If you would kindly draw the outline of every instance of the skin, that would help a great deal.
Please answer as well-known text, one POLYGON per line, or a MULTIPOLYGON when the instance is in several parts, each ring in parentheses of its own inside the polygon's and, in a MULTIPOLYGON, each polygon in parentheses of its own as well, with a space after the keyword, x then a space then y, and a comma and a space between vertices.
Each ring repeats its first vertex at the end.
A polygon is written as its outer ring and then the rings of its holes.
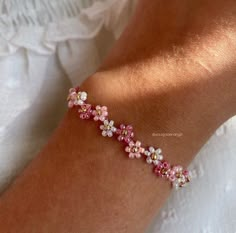
MULTIPOLYGON (((236 61, 235 57, 236 49, 236 2, 232 0, 196 0, 168 1, 140 0, 135 13, 128 26, 99 69, 82 84, 82 89, 89 92, 89 102, 108 106, 111 119, 118 123, 130 123, 135 127, 135 136, 147 145, 160 146, 163 150, 165 158, 173 164, 188 165, 216 128, 236 113, 236 61), (153 137, 152 133, 182 133, 183 137, 153 137)), ((165 202, 171 190, 168 183, 154 176, 149 165, 140 160, 128 160, 121 145, 114 140, 99 136, 98 125, 85 121, 79 120, 76 111, 70 110, 48 143, 38 156, 24 171, 0 198, 0 231, 7 233, 44 233, 48 232, 67 233, 81 232, 86 233, 135 233, 143 232, 155 214, 165 202)))

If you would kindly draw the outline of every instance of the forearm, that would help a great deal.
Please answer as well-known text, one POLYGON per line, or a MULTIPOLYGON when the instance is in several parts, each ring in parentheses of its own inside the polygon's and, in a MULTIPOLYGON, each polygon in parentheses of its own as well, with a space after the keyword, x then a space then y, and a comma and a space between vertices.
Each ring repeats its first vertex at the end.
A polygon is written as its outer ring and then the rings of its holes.
MULTIPOLYGON (((216 41, 225 48, 217 51, 218 46, 198 49, 184 33, 178 33, 179 27, 173 25, 169 27, 172 12, 165 10, 166 15, 157 14, 159 8, 155 5, 157 1, 150 1, 148 6, 140 6, 126 31, 96 74, 86 81, 82 86, 89 94, 89 100, 94 104, 103 104, 109 107, 110 117, 116 122, 131 123, 135 129, 135 136, 147 145, 162 146, 164 156, 173 164, 181 164, 186 167, 197 152, 217 127, 236 112, 234 71, 228 67, 231 62, 227 62, 231 53, 224 51, 229 47, 234 49, 233 41, 225 40, 218 41, 216 37, 208 38, 216 41), (152 133, 183 133, 182 137, 178 138, 174 137, 169 138, 153 137, 152 133), (153 30, 154 25, 142 20, 154 20, 161 27, 157 31, 153 30), (173 49, 173 45, 180 49, 180 53, 173 49), (214 56, 219 53, 225 56, 214 56), (219 93, 226 93, 223 97, 219 93), (145 11, 150 17, 145 16, 145 11), (166 33, 172 28, 172 32, 166 33)), ((67 115, 49 143, 46 147, 3 196, 0 205, 0 230, 4 232, 41 232, 79 232, 88 233, 133 232, 142 232, 154 214, 162 206, 170 191, 169 184, 154 176, 149 165, 139 160, 131 161, 127 159, 120 144, 113 140, 109 140, 102 137, 97 133, 97 127, 90 122, 80 120, 76 112, 72 110, 67 115)), ((204 33, 199 41, 199 46, 205 38, 204 33)), ((181 16, 176 17, 181 21, 181 16)))
MULTIPOLYGON (((179 77, 176 81, 190 84, 194 82, 203 82, 205 86, 212 84, 221 88, 221 96, 216 92, 221 100, 216 102, 221 103, 224 98, 235 110, 235 106, 236 92, 236 84, 235 69, 236 61, 235 57, 236 49, 236 17, 234 13, 236 9, 235 1, 231 0, 224 1, 220 0, 214 1, 214 4, 211 0, 195 1, 181 1, 176 0, 172 1, 151 1, 141 0, 138 5, 136 13, 130 22, 127 28, 120 39, 113 48, 99 69, 103 71, 108 70, 133 79, 134 83, 139 78, 155 84, 155 88, 165 82, 171 81, 172 77, 179 77)), ((231 114, 235 114, 234 110, 231 114)))

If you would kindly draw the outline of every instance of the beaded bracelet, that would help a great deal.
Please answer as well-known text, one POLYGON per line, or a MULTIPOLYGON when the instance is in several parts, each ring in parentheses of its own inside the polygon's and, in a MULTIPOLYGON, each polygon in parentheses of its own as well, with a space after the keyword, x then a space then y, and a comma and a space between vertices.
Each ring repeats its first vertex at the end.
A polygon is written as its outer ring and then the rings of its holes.
POLYGON ((125 143, 125 152, 127 152, 129 158, 133 159, 136 158, 141 158, 142 156, 146 156, 146 162, 153 165, 153 170, 155 174, 159 177, 165 178, 171 182, 172 186, 177 189, 186 185, 190 180, 190 176, 188 171, 183 169, 183 167, 179 165, 174 166, 169 163, 163 159, 162 151, 160 148, 156 148, 152 146, 145 148, 140 141, 134 140, 134 136, 133 127, 130 125, 121 124, 118 128, 114 125, 114 121, 108 119, 108 109, 106 106, 102 106, 98 105, 94 106, 86 102, 87 98, 87 93, 83 91, 80 91, 79 87, 75 88, 71 88, 67 99, 69 108, 78 107, 78 111, 80 118, 85 120, 92 119, 95 121, 102 122, 100 128, 102 136, 107 137, 117 136, 118 141, 125 143))

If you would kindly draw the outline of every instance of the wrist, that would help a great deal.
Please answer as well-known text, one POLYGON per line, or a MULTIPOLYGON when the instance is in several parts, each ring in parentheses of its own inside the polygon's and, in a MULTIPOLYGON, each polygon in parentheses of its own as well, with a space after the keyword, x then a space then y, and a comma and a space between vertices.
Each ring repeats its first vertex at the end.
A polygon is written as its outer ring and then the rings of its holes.
POLYGON ((125 70, 99 72, 95 74, 84 83, 81 88, 89 93, 91 103, 95 104, 99 103, 108 106, 111 117, 117 124, 124 122, 128 124, 132 124, 136 130, 136 135, 141 141, 163 147, 170 157, 170 160, 176 163, 182 163, 186 166, 205 142, 217 128, 226 120, 230 117, 229 112, 221 110, 226 108, 225 99, 221 99, 215 91, 222 87, 215 81, 208 83, 213 79, 206 77, 200 77, 199 80, 190 76, 187 78, 175 76, 172 74, 166 76, 160 70, 160 75, 148 78, 149 74, 144 77, 138 77, 132 78, 132 73, 125 70), (152 135, 156 133, 180 133, 184 136, 180 138, 174 137, 156 137, 152 135), (178 154, 183 153, 182 148, 186 149, 184 156, 178 156, 178 154), (192 129, 198 128, 197 133, 192 129), (191 145, 186 148, 186 144, 191 145), (174 147, 175 150, 169 149, 174 147))
MULTIPOLYGON (((83 192, 83 186, 88 194, 83 204, 82 211, 90 211, 94 208, 88 204, 92 203, 95 204, 103 209, 106 220, 106 226, 113 226, 107 230, 97 230, 97 232, 123 232, 124 223, 129 218, 129 223, 126 230, 128 232, 142 232, 158 209, 162 206, 168 196, 170 189, 169 183, 156 177, 153 173, 150 165, 143 163, 139 160, 129 160, 123 146, 115 140, 111 138, 105 138, 101 136, 98 125, 94 124, 90 121, 84 121, 80 119, 76 110, 71 108, 68 112, 59 132, 57 132, 57 143, 52 143, 55 145, 61 145, 62 156, 65 160, 70 154, 71 167, 75 169, 73 176, 78 177, 77 183, 73 185, 80 187, 80 192, 83 192)), ((106 105, 106 98, 101 102, 104 96, 96 95, 97 92, 92 92, 92 88, 85 85, 80 88, 84 87, 88 92, 89 98, 89 102, 96 104, 106 105)), ((108 118, 115 119, 118 124, 118 119, 124 121, 120 115, 115 116, 112 104, 107 107, 112 115, 108 118)), ((102 214, 99 222, 94 223, 99 229, 103 229, 103 223, 101 222, 102 214)), ((101 209, 97 208, 93 213, 88 213, 92 216, 100 213, 101 209)), ((49 152, 58 155, 54 150, 49 152)))

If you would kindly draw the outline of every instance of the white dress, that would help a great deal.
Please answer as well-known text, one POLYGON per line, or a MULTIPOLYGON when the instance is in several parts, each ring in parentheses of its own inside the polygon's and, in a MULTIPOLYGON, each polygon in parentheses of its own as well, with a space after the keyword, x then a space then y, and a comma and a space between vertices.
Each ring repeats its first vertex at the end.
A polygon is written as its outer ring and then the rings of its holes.
MULTIPOLYGON (((123 30, 134 8, 135 0, 19 0, 0 0, 0 187, 3 191, 7 186, 23 168, 33 158, 46 142, 55 128, 56 128, 66 109, 65 97, 69 87, 79 84, 90 74, 94 72, 109 49, 123 30)), ((195 178, 187 188, 173 193, 164 207, 156 217, 148 232, 155 233, 236 233, 236 119, 232 118, 217 130, 217 131, 202 149, 190 166, 195 178)))

